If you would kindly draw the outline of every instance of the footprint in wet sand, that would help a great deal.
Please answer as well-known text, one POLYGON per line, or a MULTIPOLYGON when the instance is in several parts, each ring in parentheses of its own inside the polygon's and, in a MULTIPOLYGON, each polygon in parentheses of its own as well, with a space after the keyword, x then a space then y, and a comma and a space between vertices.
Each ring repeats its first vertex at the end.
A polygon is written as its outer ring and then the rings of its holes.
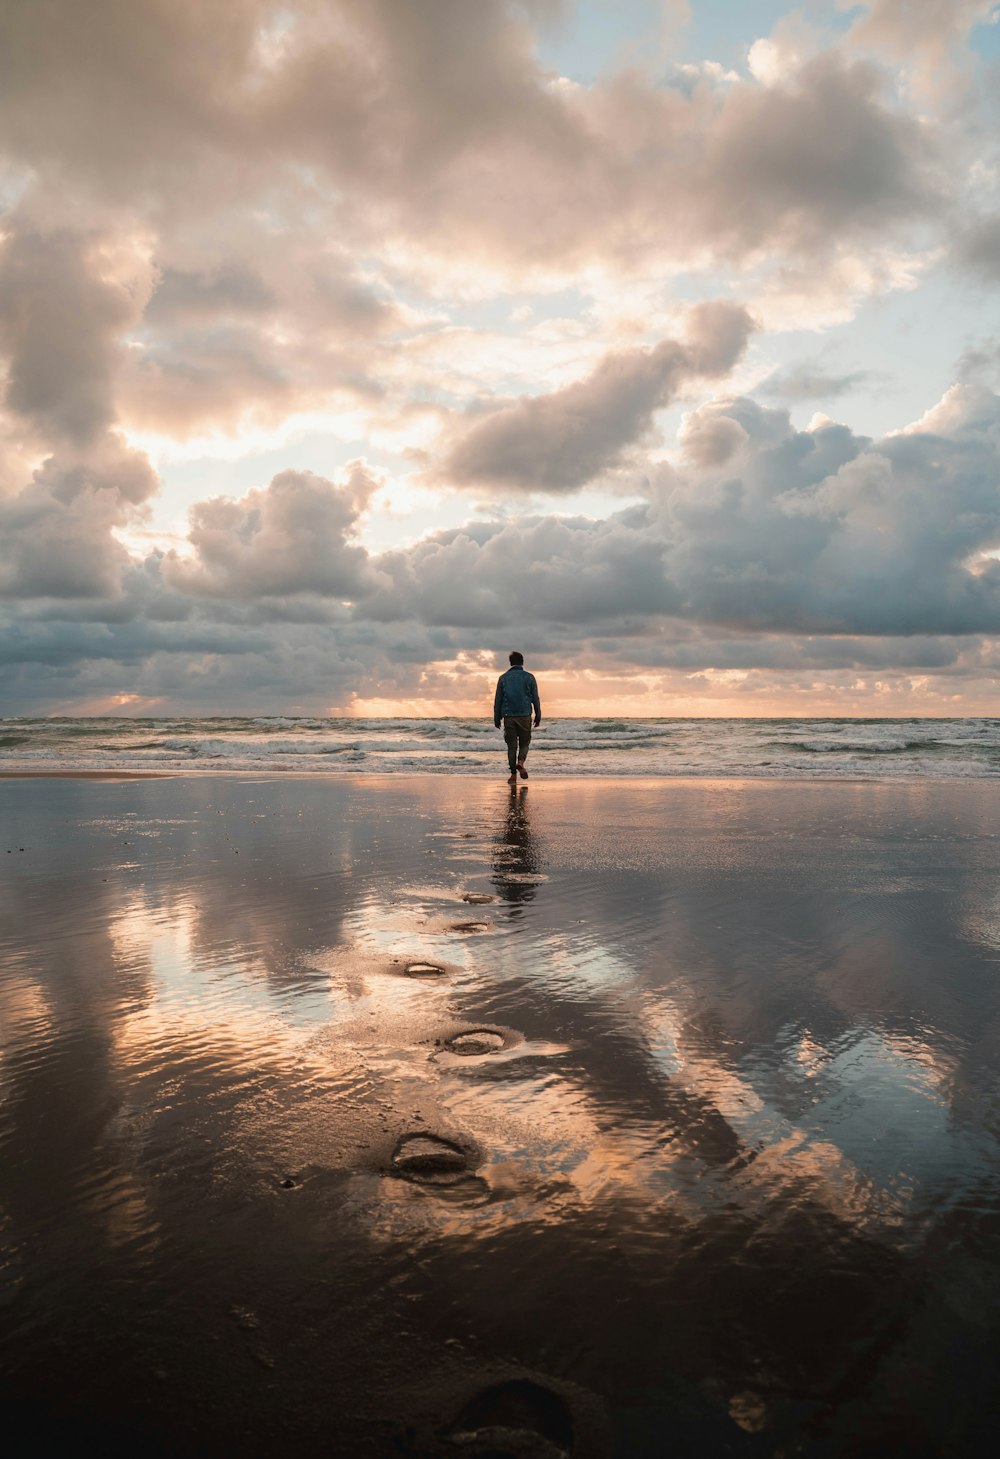
POLYGON ((573 1452, 573 1421, 569 1406, 559 1394, 530 1379, 513 1379, 484 1390, 469 1402, 458 1417, 448 1437, 451 1447, 460 1454, 500 1459, 569 1459, 573 1452))
POLYGON ((487 893, 467 892, 462 894, 461 899, 468 904, 483 905, 494 902, 496 899, 495 895, 487 893))
POLYGON ((471 920, 455 922, 448 925, 448 931, 468 933, 481 933, 491 931, 493 924, 488 921, 471 920))
POLYGON ((419 1132, 414 1132, 401 1137, 393 1152, 391 1163, 393 1173, 407 1180, 426 1185, 451 1185, 463 1179, 475 1163, 470 1152, 458 1144, 443 1137, 419 1132))
POLYGON ((445 1047, 453 1053, 468 1057, 484 1055, 499 1052, 508 1045, 502 1033, 489 1029, 474 1029, 457 1034, 446 1041, 445 1047))
POLYGON ((474 1207, 489 1203, 493 1198, 493 1191, 488 1181, 473 1172, 483 1158, 478 1150, 447 1138, 423 1132, 413 1132, 397 1140, 387 1172, 410 1184, 418 1186, 439 1200, 451 1205, 474 1207))
POLYGON ((421 1410, 414 1414, 401 1452, 424 1459, 463 1456, 467 1459, 607 1459, 612 1447, 610 1426, 604 1404, 597 1395, 569 1381, 535 1373, 518 1365, 503 1364, 490 1370, 479 1369, 478 1379, 438 1382, 423 1380, 421 1410), (450 1412, 454 1417, 442 1426, 440 1415, 450 1412))

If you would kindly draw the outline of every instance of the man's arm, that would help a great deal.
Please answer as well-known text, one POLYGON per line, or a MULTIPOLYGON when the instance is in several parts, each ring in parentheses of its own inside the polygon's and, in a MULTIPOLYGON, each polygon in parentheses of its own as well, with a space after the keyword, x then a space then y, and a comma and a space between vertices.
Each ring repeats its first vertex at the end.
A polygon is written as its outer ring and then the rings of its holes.
POLYGON ((503 675, 498 678, 495 694, 494 705, 494 722, 495 728, 499 728, 501 721, 501 714, 503 695, 503 675))
POLYGON ((535 678, 531 675, 531 700, 534 711, 534 724, 536 728, 541 723, 541 709, 539 692, 535 678))

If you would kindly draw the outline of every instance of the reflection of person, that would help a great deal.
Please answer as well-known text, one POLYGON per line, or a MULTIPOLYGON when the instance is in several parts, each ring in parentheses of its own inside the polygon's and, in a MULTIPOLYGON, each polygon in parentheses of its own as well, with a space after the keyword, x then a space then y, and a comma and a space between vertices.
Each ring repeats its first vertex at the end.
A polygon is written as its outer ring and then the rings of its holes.
POLYGON ((494 723, 496 728, 500 728, 502 718, 510 770, 509 785, 516 785, 518 773, 523 780, 528 778, 525 761, 530 743, 532 723, 531 714, 533 709, 535 728, 541 723, 540 700, 536 681, 533 675, 524 669, 524 655, 515 650, 509 654, 510 668, 498 678, 494 703, 494 723))
POLYGON ((536 877, 540 881, 540 858, 537 840, 531 830, 527 802, 528 789, 522 788, 520 795, 511 796, 507 801, 504 817, 496 831, 492 882, 506 902, 516 904, 531 902, 537 895, 536 877))

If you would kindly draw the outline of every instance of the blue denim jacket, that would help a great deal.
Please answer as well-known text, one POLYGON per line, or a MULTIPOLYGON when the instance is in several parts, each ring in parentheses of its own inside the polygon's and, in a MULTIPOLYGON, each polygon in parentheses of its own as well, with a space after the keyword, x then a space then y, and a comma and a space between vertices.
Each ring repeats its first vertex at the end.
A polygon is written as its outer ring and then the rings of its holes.
POLYGON ((494 703, 494 722, 498 727, 502 717, 515 716, 530 716, 533 709, 536 720, 541 718, 540 698, 535 677, 521 666, 514 665, 498 678, 494 703))

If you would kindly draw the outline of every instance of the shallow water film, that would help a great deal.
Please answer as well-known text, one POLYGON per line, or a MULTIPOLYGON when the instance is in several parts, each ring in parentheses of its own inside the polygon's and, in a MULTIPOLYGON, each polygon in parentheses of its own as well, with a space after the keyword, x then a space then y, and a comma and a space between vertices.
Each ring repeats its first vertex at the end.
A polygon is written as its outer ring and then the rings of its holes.
POLYGON ((1000 786, 534 779, 511 794, 503 783, 397 776, 389 780, 189 778, 120 782, 0 780, 0 1390, 9 1431, 31 1433, 31 1453, 275 1454, 564 1456, 973 1454, 990 1450, 1000 1412, 1000 1169, 996 1035, 1000 1026, 1000 786))

